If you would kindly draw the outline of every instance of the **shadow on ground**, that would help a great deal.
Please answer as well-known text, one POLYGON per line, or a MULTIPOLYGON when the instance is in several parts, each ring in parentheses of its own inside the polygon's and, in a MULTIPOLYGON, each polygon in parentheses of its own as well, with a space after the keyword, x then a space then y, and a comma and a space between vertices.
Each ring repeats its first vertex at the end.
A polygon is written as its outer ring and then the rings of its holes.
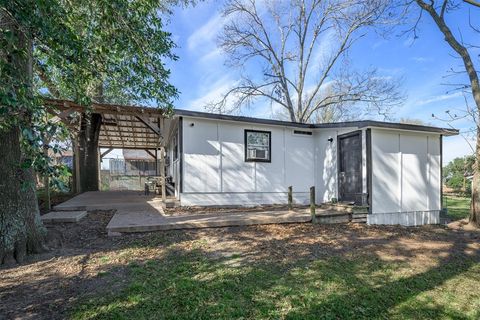
POLYGON ((327 226, 304 224, 259 226, 181 231, 134 235, 120 238, 109 238, 101 232, 105 213, 98 213, 91 216, 77 228, 66 227, 56 229, 65 237, 64 246, 44 255, 36 257, 24 265, 13 268, 0 270, 0 298, 2 302, 0 313, 8 317, 38 318, 115 319, 169 318, 184 319, 240 318, 247 319, 409 319, 413 318, 478 319, 480 315, 480 258, 479 233, 456 232, 439 227, 406 228, 398 227, 372 227, 353 225, 333 225, 327 226))

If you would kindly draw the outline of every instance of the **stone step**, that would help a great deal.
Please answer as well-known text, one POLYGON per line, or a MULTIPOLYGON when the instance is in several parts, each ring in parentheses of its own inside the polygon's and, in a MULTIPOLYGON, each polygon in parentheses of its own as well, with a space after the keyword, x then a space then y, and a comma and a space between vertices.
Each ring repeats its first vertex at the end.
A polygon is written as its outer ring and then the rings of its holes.
POLYGON ((353 213, 352 216, 352 218, 364 218, 366 219, 368 214, 366 213, 353 213))
POLYGON ((73 211, 84 211, 87 209, 86 206, 68 206, 56 205, 58 206, 54 206, 53 209, 55 211, 60 211, 64 212, 73 211))
POLYGON ((324 203, 319 206, 323 209, 327 210, 343 212, 352 213, 368 213, 368 207, 351 205, 351 204, 338 203, 332 204, 334 203, 324 203))
POLYGON ((75 223, 87 216, 88 212, 86 211, 53 211, 41 216, 41 220, 45 223, 75 223))

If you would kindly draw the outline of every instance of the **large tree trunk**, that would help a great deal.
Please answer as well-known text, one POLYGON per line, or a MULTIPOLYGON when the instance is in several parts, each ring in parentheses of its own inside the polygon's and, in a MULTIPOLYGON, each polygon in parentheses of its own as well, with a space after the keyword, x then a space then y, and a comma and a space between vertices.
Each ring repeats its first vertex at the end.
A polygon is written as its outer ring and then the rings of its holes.
POLYGON ((480 131, 477 127, 476 153, 476 159, 474 167, 474 172, 472 184, 472 198, 469 222, 479 227, 480 227, 480 131))
POLYGON ((0 232, 1 236, 0 243, 0 263, 5 263, 13 261, 21 262, 27 253, 35 253, 41 251, 45 230, 40 220, 37 200, 35 190, 35 184, 32 168, 24 169, 20 167, 24 161, 20 147, 20 130, 16 125, 9 130, 0 133, 0 149, 2 153, 0 160, 0 232))
MULTIPOLYGON (((23 167, 25 159, 21 149, 21 133, 20 126, 28 126, 28 114, 20 103, 8 107, 11 113, 6 115, 7 125, 0 133, 0 149, 3 153, 0 157, 0 263, 6 263, 15 261, 21 262, 27 253, 39 252, 43 247, 43 241, 45 230, 40 220, 35 188, 35 181, 32 169, 23 167)), ((9 65, 3 70, 8 73, 1 76, 12 80, 12 96, 23 98, 29 97, 24 94, 31 89, 32 77, 32 43, 28 36, 19 28, 11 16, 0 12, 0 22, 3 28, 11 30, 15 38, 12 42, 6 42, 12 45, 2 48, 1 58, 9 65)))
MULTIPOLYGON (((102 118, 101 114, 91 113, 83 113, 81 119, 81 125, 78 137, 78 149, 79 155, 78 159, 80 184, 80 192, 93 191, 99 191, 99 148, 98 144, 102 118)), ((93 100, 98 103, 104 103, 103 82, 99 81, 94 94, 93 100)))
POLYGON ((93 113, 91 114, 83 114, 81 121, 81 129, 78 138, 79 150, 79 158, 80 192, 93 191, 99 191, 99 150, 98 145, 100 129, 102 118, 100 114, 93 113))

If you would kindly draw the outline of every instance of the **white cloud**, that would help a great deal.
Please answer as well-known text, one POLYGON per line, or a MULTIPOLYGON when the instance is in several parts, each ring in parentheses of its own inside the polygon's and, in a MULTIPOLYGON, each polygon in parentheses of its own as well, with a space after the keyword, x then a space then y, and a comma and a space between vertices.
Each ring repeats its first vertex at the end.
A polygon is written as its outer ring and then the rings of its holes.
POLYGON ((413 57, 410 59, 418 63, 422 63, 427 62, 432 60, 430 58, 422 57, 413 57))
POLYGON ((434 96, 426 99, 417 101, 416 104, 418 106, 430 104, 430 103, 443 101, 455 98, 462 96, 462 92, 455 92, 457 93, 450 94, 446 94, 434 96))
POLYGON ((221 14, 218 13, 213 16, 203 25, 199 28, 191 35, 189 37, 187 41, 187 45, 189 50, 195 50, 202 45, 206 44, 211 45, 215 40, 219 32, 225 23, 224 18, 221 14))
POLYGON ((220 62, 223 58, 224 53, 222 49, 218 47, 214 49, 213 48, 201 57, 200 60, 202 63, 209 62, 220 62))
POLYGON ((237 82, 231 76, 227 75, 212 83, 204 83, 197 98, 190 101, 187 104, 188 109, 193 110, 203 111, 206 105, 213 102, 218 102, 228 90, 232 88, 237 82))

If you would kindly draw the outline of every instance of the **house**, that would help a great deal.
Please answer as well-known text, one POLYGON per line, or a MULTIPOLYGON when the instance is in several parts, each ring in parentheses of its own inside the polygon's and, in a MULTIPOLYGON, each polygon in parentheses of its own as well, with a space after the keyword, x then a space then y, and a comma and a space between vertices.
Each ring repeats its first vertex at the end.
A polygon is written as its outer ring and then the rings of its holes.
POLYGON ((176 110, 167 147, 167 158, 171 159, 166 169, 175 187, 175 194, 183 206, 249 205, 286 203, 288 186, 293 186, 294 202, 302 204, 309 203, 309 187, 315 186, 317 204, 336 200, 369 207, 368 224, 395 224, 416 225, 438 222, 441 208, 442 182, 442 137, 459 134, 457 130, 418 125, 372 121, 358 121, 323 124, 308 124, 180 110, 176 110))
MULTIPOLYGON (((356 205, 368 206, 367 222, 371 224, 392 224, 417 225, 438 222, 442 195, 442 140, 444 136, 458 135, 458 130, 419 125, 373 121, 358 121, 322 124, 306 124, 266 119, 206 113, 184 110, 175 110, 173 115, 167 116, 160 109, 102 104, 93 104, 90 109, 103 117, 99 132, 98 147, 106 149, 99 158, 115 148, 148 150, 157 159, 160 154, 159 176, 166 175, 167 187, 182 206, 209 206, 274 204, 287 203, 288 186, 292 186, 294 201, 301 204, 309 203, 309 188, 315 186, 317 204, 335 201, 347 202, 356 205), (161 160, 163 148, 165 151, 165 161, 161 160)), ((85 108, 68 101, 48 100, 49 104, 64 112, 82 112, 85 108)))

